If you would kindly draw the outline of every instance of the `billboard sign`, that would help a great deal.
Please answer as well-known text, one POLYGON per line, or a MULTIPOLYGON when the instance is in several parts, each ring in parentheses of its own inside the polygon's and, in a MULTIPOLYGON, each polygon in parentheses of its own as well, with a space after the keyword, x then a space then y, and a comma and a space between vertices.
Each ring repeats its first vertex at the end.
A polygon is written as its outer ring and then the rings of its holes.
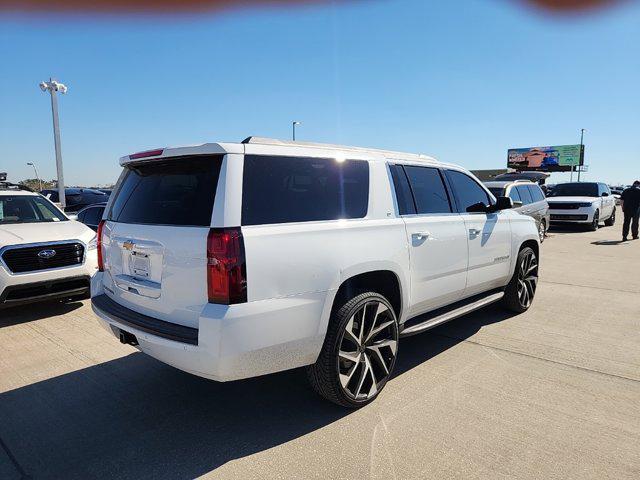
POLYGON ((508 168, 512 168, 518 170, 528 170, 552 172, 569 171, 584 164, 584 145, 564 145, 562 146, 552 146, 511 149, 508 150, 508 168))

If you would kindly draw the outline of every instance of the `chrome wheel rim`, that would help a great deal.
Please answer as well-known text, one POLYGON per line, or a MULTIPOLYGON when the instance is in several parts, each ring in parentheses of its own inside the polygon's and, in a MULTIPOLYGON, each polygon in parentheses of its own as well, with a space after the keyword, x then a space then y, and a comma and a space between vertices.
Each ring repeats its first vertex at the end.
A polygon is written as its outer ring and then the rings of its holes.
POLYGON ((593 229, 596 230, 598 229, 599 225, 599 215, 597 214, 594 215, 593 225, 593 229))
POLYGON ((375 300, 364 303, 351 317, 342 332, 339 344, 337 368, 340 386, 345 394, 350 398, 358 402, 363 402, 375 396, 379 392, 391 375, 396 358, 399 334, 397 321, 393 310, 383 303, 375 300))
POLYGON ((538 265, 536 256, 533 251, 528 251, 522 258, 518 270, 518 285, 517 292, 520 305, 524 308, 528 308, 531 304, 536 291, 538 279, 538 265))

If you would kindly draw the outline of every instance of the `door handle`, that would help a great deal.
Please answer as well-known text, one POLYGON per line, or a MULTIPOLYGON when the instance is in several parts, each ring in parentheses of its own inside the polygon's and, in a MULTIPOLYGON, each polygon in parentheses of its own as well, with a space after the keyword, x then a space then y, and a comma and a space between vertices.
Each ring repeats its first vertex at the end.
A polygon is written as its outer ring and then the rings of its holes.
POLYGON ((471 229, 469 229, 469 234, 474 237, 479 235, 481 232, 481 230, 473 228, 471 229))
POLYGON ((429 238, 430 236, 430 232, 426 231, 421 231, 423 232, 417 232, 413 234, 414 237, 419 240, 424 240, 429 238))

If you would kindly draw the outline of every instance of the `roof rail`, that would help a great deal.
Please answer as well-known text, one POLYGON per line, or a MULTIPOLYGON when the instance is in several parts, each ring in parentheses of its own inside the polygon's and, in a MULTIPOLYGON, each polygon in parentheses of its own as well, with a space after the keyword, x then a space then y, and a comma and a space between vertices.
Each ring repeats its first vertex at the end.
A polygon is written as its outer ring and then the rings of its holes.
POLYGON ((251 136, 244 139, 241 143, 246 144, 275 145, 307 147, 311 147, 327 149, 346 150, 361 152, 374 152, 382 154, 406 157, 412 157, 424 160, 430 160, 435 161, 435 158, 422 154, 417 154, 364 147, 360 147, 341 145, 310 142, 293 141, 270 138, 266 137, 251 136))

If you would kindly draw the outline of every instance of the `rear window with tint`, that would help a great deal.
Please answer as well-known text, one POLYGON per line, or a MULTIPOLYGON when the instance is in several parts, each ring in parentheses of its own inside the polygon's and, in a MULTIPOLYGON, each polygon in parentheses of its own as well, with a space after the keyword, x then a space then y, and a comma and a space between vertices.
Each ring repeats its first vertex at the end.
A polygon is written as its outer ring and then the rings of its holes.
POLYGON ((439 170, 435 168, 412 166, 404 166, 414 197, 418 214, 452 213, 452 211, 447 193, 442 179, 439 170))
POLYGON ((537 202, 542 201, 545 199, 544 195, 541 190, 539 186, 535 185, 529 185, 527 186, 531 195, 533 202, 537 202))
POLYGON ((516 188, 519 194, 524 205, 527 205, 533 203, 533 199, 530 191, 527 185, 518 185, 516 188))
POLYGON ((222 159, 222 156, 198 156, 192 157, 173 158, 167 161, 158 161, 127 167, 127 172, 115 196, 108 219, 120 223, 190 226, 210 226, 213 206, 222 159))
POLYGON ((369 167, 366 161, 347 160, 339 163, 334 159, 270 156, 258 156, 246 155, 244 162, 242 217, 242 225, 251 225, 361 218, 366 217, 368 206, 369 182, 369 167))

